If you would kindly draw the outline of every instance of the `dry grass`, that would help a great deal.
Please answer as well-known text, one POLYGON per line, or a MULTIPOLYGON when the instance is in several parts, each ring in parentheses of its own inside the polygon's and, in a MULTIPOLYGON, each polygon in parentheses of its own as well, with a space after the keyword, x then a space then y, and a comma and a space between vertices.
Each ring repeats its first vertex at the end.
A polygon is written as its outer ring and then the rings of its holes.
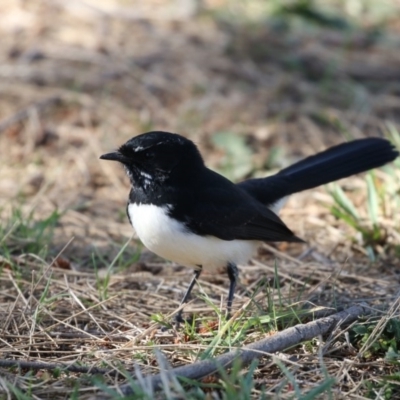
MULTIPOLYGON (((99 155, 112 149, 134 135, 154 128, 182 133, 198 143, 209 165, 220 169, 224 153, 212 140, 217 131, 243 135, 252 151, 253 173, 262 174, 267 167, 277 168, 347 138, 383 135, 388 123, 399 131, 400 96, 398 84, 400 65, 398 25, 393 17, 386 20, 388 32, 378 41, 370 35, 372 17, 350 34, 327 28, 295 27, 281 31, 271 23, 256 24, 228 7, 224 1, 207 1, 199 12, 190 7, 172 13, 174 1, 134 2, 71 2, 40 0, 25 2, 13 0, 0 5, 1 46, 0 51, 0 177, 1 244, 0 309, 2 319, 0 339, 1 359, 71 364, 107 370, 102 380, 113 387, 127 380, 115 371, 133 371, 135 361, 145 374, 158 371, 153 346, 160 347, 173 367, 194 362, 209 345, 220 323, 212 305, 219 308, 227 294, 228 280, 225 274, 201 277, 201 290, 185 311, 197 313, 198 327, 162 332, 150 316, 166 321, 176 310, 192 272, 166 263, 142 248, 135 239, 121 252, 132 233, 124 211, 129 184, 122 170, 98 160, 99 155), (281 158, 264 165, 271 147, 279 150, 281 158), (157 11, 147 9, 154 2, 157 11)), ((235 308, 245 307, 243 321, 252 316, 260 317, 236 341, 222 340, 215 350, 252 343, 272 331, 296 324, 302 306, 340 307, 364 300, 382 316, 369 340, 376 344, 388 321, 398 319, 399 227, 395 200, 388 197, 386 211, 380 218, 387 231, 386 241, 375 248, 379 257, 373 264, 356 232, 332 216, 327 205, 333 201, 323 188, 293 197, 280 215, 298 235, 308 241, 306 245, 265 246, 249 266, 243 267, 235 308)), ((259 398, 263 384, 270 397, 287 398, 312 389, 328 376, 336 378, 331 393, 334 398, 386 398, 387 386, 380 385, 385 375, 399 374, 398 362, 385 362, 383 352, 366 353, 371 344, 349 340, 348 331, 302 345, 278 356, 279 362, 266 357, 254 372, 253 398, 259 398)), ((0 398, 25 398, 12 392, 17 386, 30 398, 91 398, 96 389, 90 374, 1 367, 0 398)), ((366 190, 363 176, 342 182, 361 213, 366 216, 366 190)), ((382 186, 389 177, 388 171, 377 174, 382 186)), ((391 397, 400 396, 394 381, 391 397)))

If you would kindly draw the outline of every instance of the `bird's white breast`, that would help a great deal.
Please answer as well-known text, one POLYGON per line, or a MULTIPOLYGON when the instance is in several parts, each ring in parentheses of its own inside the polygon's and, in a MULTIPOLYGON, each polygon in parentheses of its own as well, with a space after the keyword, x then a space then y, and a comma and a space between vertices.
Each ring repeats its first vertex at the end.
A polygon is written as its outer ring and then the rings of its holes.
POLYGON ((226 266, 228 262, 238 264, 242 264, 247 262, 258 245, 258 241, 249 241, 241 240, 225 241, 212 236, 200 236, 190 232, 183 224, 172 218, 168 215, 169 205, 161 207, 150 204, 129 204, 128 211, 131 222, 139 238, 147 248, 162 257, 188 267, 194 267, 201 266, 205 269, 211 269, 226 266))

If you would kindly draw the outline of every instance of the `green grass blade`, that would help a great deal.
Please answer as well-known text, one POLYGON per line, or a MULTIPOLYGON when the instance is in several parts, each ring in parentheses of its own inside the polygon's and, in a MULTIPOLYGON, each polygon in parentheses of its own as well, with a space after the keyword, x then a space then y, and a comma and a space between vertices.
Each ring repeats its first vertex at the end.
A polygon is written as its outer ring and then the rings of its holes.
POLYGON ((373 174, 372 172, 367 175, 366 179, 367 183, 368 205, 368 211, 369 217, 374 226, 378 225, 379 211, 379 198, 376 187, 375 182, 373 178, 373 174))
POLYGON ((330 190, 330 193, 338 206, 350 216, 355 220, 359 220, 360 218, 358 213, 354 205, 351 201, 345 194, 342 189, 338 185, 334 184, 332 190, 330 190))
POLYGON ((311 389, 311 390, 301 396, 301 400, 313 400, 317 398, 322 394, 327 391, 330 390, 336 381, 334 378, 328 378, 315 388, 311 389))

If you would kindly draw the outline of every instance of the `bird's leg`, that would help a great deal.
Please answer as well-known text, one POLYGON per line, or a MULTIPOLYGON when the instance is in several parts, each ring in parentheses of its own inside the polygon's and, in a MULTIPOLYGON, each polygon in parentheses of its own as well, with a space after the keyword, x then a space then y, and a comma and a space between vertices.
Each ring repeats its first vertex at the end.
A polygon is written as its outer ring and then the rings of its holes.
MULTIPOLYGON (((202 271, 201 265, 200 268, 194 271, 194 275, 184 296, 180 304, 181 306, 187 302, 190 296, 190 294, 194 286, 202 271)), ((179 325, 179 323, 184 322, 183 318, 182 317, 183 308, 181 308, 181 310, 176 314, 175 319, 176 324, 179 325)))
POLYGON ((236 265, 232 263, 228 263, 227 267, 227 271, 230 282, 230 284, 227 302, 227 314, 226 319, 230 319, 233 300, 238 276, 238 269, 236 265))

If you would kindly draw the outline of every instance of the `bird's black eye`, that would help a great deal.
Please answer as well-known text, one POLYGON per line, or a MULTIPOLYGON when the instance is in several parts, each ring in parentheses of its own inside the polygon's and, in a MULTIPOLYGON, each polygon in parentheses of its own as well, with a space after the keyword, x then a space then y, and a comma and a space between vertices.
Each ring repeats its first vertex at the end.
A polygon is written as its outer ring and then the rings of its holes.
POLYGON ((153 158, 154 158, 154 153, 150 151, 146 151, 144 155, 147 160, 149 160, 153 158))

